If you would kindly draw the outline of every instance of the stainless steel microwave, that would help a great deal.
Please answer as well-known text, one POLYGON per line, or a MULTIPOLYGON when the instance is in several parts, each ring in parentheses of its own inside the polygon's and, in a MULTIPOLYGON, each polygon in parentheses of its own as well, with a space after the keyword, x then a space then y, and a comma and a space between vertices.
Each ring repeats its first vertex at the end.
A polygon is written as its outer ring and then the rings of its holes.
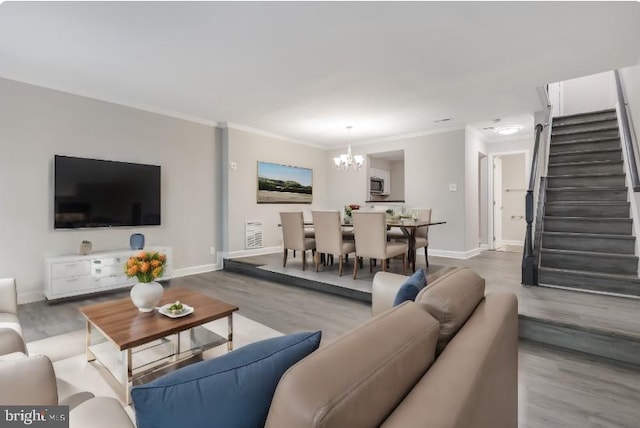
POLYGON ((377 177, 371 177, 370 180, 370 194, 383 194, 385 189, 384 188, 384 179, 377 177))

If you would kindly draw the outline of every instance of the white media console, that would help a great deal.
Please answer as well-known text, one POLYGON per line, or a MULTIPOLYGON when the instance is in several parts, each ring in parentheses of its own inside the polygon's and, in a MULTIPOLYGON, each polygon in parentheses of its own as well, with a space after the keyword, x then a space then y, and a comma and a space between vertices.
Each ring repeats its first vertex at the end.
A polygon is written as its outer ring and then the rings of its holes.
MULTIPOLYGON (((74 255, 45 258, 45 288, 44 293, 47 300, 52 300, 133 286, 137 282, 136 278, 128 278, 124 272, 124 266, 128 258, 142 250, 121 250, 117 251, 100 252, 84 255, 74 255)), ((165 246, 145 247, 144 251, 156 251, 166 254, 167 258, 164 273, 160 280, 169 279, 172 275, 172 248, 165 246)))

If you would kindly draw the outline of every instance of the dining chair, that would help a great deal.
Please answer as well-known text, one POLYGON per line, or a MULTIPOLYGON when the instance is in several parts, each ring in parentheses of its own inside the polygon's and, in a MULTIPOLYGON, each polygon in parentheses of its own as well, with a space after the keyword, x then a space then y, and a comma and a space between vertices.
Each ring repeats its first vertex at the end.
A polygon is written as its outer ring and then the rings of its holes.
POLYGON ((406 270, 408 246, 406 242, 387 241, 386 217, 386 213, 382 212, 353 212, 353 217, 356 251, 356 260, 354 264, 353 280, 357 278, 358 262, 358 257, 368 257, 370 260, 370 273, 372 270, 372 263, 373 259, 381 259, 382 263, 382 270, 386 271, 388 259, 399 255, 403 255, 403 273, 406 274, 406 270))
POLYGON ((305 237, 305 231, 302 211, 297 212, 280 212, 281 223, 282 227, 284 252, 283 257, 283 267, 286 267, 286 265, 288 250, 300 250, 302 254, 302 269, 306 270, 306 251, 309 250, 315 251, 316 244, 315 239, 305 237))
POLYGON ((340 211, 312 211, 314 227, 316 232, 316 251, 314 259, 317 273, 320 261, 320 254, 329 254, 335 256, 337 255, 339 259, 339 276, 342 276, 343 270, 343 260, 345 255, 355 252, 355 245, 354 241, 345 241, 343 238, 343 232, 341 224, 340 211))
MULTIPOLYGON (((428 238, 429 225, 424 227, 418 227, 416 230, 416 234, 415 249, 424 248, 425 256, 425 262, 427 267, 429 267, 428 254, 428 247, 429 243, 428 238)), ((418 220, 421 221, 431 222, 431 216, 432 208, 419 208, 414 210, 418 213, 418 220)), ((408 238, 404 237, 397 240, 400 242, 408 242, 408 238)))

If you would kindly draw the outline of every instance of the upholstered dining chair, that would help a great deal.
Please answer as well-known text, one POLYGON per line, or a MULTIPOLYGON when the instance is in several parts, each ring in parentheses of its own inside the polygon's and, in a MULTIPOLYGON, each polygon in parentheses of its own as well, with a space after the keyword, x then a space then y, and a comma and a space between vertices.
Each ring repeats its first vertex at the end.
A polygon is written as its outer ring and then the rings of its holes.
POLYGON ((316 251, 314 259, 317 273, 320 261, 320 254, 328 254, 338 256, 339 260, 339 276, 342 276, 344 255, 355 252, 355 245, 354 241, 347 241, 343 240, 343 231, 341 225, 340 211, 312 211, 313 219, 316 235, 316 251))
POLYGON ((281 223, 283 236, 283 245, 284 249, 283 260, 283 267, 287 266, 286 265, 288 250, 300 250, 302 255, 302 269, 306 270, 306 251, 309 250, 315 251, 316 244, 315 239, 305 237, 305 231, 302 211, 296 212, 280 212, 281 223))
MULTIPOLYGON (((429 243, 428 238, 428 232, 429 226, 421 227, 416 229, 416 236, 415 249, 424 248, 425 258, 425 262, 427 267, 429 266, 428 255, 428 247, 429 243)), ((414 210, 418 213, 418 220, 421 221, 431 222, 431 208, 419 208, 414 210)), ((397 242, 408 242, 408 238, 404 237, 397 242)))
POLYGON ((403 242, 387 241, 386 213, 382 212, 352 212, 353 219, 356 249, 356 260, 354 264, 353 280, 357 278, 358 262, 358 257, 368 257, 370 260, 370 273, 372 270, 372 263, 373 259, 382 259, 382 270, 386 272, 387 264, 387 259, 401 255, 403 256, 403 273, 406 273, 407 254, 408 250, 408 244, 403 242))

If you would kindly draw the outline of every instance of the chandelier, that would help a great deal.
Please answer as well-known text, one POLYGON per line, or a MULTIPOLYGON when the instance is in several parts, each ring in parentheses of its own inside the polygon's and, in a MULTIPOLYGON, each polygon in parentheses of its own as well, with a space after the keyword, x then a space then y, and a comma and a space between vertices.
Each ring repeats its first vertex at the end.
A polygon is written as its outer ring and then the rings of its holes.
POLYGON ((336 168, 344 171, 348 171, 352 170, 356 171, 360 169, 363 165, 364 161, 364 156, 360 155, 353 155, 351 147, 351 132, 352 126, 347 126, 346 128, 348 132, 348 146, 347 153, 339 155, 338 157, 334 157, 333 160, 336 168))

